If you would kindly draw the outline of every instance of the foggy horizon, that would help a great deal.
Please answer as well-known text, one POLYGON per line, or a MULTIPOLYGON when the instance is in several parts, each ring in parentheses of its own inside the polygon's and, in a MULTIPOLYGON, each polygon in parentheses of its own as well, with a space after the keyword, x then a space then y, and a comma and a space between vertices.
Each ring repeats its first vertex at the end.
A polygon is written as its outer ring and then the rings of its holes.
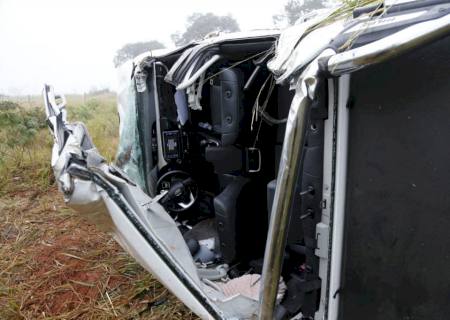
POLYGON ((116 73, 113 63, 113 58, 117 50, 127 43, 141 42, 156 40, 162 43, 168 48, 174 47, 170 34, 184 31, 187 17, 195 12, 204 13, 212 12, 217 15, 231 15, 238 23, 242 32, 254 29, 275 28, 272 17, 283 10, 284 1, 251 0, 247 1, 229 0, 225 6, 214 1, 202 0, 183 1, 179 0, 172 0, 160 2, 139 0, 121 1, 73 1, 44 0, 31 2, 22 0, 0 0, 0 37, 3 47, 0 51, 0 95, 31 95, 40 94, 44 82, 53 85, 56 91, 69 94, 85 93, 97 89, 116 90, 116 73))

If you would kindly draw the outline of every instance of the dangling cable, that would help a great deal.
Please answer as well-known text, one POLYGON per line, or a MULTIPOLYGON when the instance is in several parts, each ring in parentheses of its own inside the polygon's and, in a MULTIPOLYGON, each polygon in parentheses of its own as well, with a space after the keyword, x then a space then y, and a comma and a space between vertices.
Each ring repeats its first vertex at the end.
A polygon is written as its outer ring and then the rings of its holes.
POLYGON ((281 119, 277 119, 271 116, 265 111, 271 96, 276 85, 276 83, 272 74, 270 74, 266 79, 260 89, 254 103, 252 111, 251 128, 253 132, 255 122, 258 122, 259 118, 259 115, 261 115, 261 121, 259 121, 257 131, 254 142, 253 147, 255 147, 258 139, 261 127, 263 121, 271 125, 277 125, 282 124, 287 122, 287 118, 281 119), (270 84, 264 101, 262 105, 259 105, 260 97, 266 86, 270 79, 270 84))

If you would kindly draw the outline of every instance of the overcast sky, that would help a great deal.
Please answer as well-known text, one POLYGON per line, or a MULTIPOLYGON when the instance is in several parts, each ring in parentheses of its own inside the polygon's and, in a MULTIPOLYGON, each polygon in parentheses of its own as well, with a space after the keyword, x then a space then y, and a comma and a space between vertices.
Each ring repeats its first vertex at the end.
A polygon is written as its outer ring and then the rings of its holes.
POLYGON ((153 40, 161 41, 168 47, 173 45, 169 36, 175 32, 184 30, 186 17, 195 12, 212 12, 218 15, 231 14, 238 22, 242 31, 273 26, 272 15, 281 12, 285 0, 163 0, 159 1, 147 0, 127 0, 123 1, 103 0, 0 0, 0 94, 40 94, 43 82, 52 84, 58 92, 67 93, 88 91, 93 88, 115 87, 115 73, 112 60, 116 50, 126 43, 153 40))

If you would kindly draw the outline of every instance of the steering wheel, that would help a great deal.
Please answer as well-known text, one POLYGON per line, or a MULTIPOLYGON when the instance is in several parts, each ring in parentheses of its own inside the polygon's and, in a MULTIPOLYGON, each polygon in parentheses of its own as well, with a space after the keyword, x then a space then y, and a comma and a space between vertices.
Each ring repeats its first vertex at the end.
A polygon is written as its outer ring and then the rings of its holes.
POLYGON ((181 212, 190 208, 195 202, 198 196, 198 186, 188 173, 180 170, 174 170, 166 173, 159 178, 156 185, 158 194, 165 192, 165 195, 161 198, 160 202, 166 210, 173 212, 181 212))

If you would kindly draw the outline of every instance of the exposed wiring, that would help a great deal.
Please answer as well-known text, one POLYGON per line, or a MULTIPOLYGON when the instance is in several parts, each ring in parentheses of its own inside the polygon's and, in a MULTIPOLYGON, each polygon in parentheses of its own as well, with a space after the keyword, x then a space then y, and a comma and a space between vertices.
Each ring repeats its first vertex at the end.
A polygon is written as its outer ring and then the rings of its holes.
POLYGON ((239 61, 232 64, 228 67, 223 69, 216 73, 208 77, 204 80, 203 84, 207 82, 211 79, 226 71, 227 70, 234 68, 239 65, 243 63, 253 59, 266 53, 268 53, 273 50, 274 50, 274 47, 269 48, 269 49, 259 52, 244 59, 239 61))
MULTIPOLYGON (((369 24, 366 24, 365 27, 358 30, 353 33, 349 38, 339 49, 339 51, 342 51, 350 49, 354 42, 358 39, 360 35, 366 31, 369 27, 369 24)), ((376 14, 377 14, 381 12, 381 14, 377 16, 374 20, 376 20, 380 19, 385 15, 387 11, 383 7, 384 2, 380 2, 375 10, 369 13, 369 15, 368 15, 370 19, 376 14)))
POLYGON ((253 131, 255 123, 259 121, 258 127, 254 142, 253 147, 255 147, 258 139, 261 127, 263 120, 267 123, 274 125, 284 124, 287 120, 287 118, 277 119, 269 115, 266 111, 267 106, 274 89, 276 85, 276 83, 272 74, 270 74, 266 79, 260 89, 254 103, 252 111, 251 130, 253 131), (270 80, 270 83, 265 99, 262 105, 259 104, 261 94, 264 90, 269 82, 270 80), (261 121, 258 120, 261 115, 261 121))

